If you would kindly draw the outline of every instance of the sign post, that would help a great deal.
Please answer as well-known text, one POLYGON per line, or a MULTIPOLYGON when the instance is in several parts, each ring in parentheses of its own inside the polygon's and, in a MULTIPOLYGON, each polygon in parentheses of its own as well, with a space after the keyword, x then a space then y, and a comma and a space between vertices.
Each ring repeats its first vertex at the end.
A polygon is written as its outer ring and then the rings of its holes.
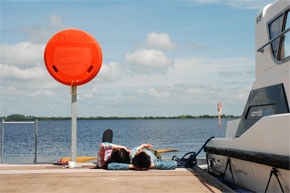
POLYGON ((85 84, 93 79, 98 73, 101 67, 102 63, 102 53, 101 48, 95 38, 86 32, 76 29, 68 29, 57 33, 49 40, 45 49, 44 55, 44 59, 47 70, 54 79, 63 84, 70 86, 71 98, 71 153, 72 161, 76 162, 77 148, 77 86, 85 84))
POLYGON ((77 107, 77 88, 76 86, 72 86, 71 101, 71 153, 72 161, 76 162, 76 158, 77 146, 76 147, 77 141, 77 107))

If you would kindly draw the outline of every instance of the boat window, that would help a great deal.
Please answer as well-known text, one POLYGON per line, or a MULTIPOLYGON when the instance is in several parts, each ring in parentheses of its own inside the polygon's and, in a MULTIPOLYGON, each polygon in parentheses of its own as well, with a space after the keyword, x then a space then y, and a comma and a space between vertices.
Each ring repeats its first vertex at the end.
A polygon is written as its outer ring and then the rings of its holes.
MULTIPOLYGON (((280 16, 272 22, 269 25, 270 35, 270 39, 272 39, 281 33, 283 22, 283 15, 280 16)), ((277 59, 278 51, 279 46, 280 38, 277 38, 277 39, 273 41, 271 45, 272 47, 272 51, 275 58, 277 59)))
POLYGON ((286 25, 285 30, 287 30, 290 26, 290 18, 289 11, 287 12, 286 21, 286 25))
POLYGON ((288 57, 290 57, 290 35, 289 31, 290 25, 290 19, 289 8, 288 10, 279 16, 269 24, 269 28, 270 40, 272 41, 271 46, 272 51, 273 55, 274 58, 279 61, 282 61, 288 57))
MULTIPOLYGON (((288 57, 289 55, 290 57, 290 34, 289 32, 287 33, 281 37, 281 47, 279 56, 278 60, 282 60, 288 57)), ((290 16, 289 11, 288 11, 285 16, 285 22, 284 26, 283 31, 285 31, 290 28, 290 16)))
POLYGON ((257 121, 266 116, 289 113, 288 100, 287 102, 286 92, 283 84, 277 84, 279 85, 274 85, 257 89, 251 91, 240 122, 235 137, 239 137, 255 124, 257 121))

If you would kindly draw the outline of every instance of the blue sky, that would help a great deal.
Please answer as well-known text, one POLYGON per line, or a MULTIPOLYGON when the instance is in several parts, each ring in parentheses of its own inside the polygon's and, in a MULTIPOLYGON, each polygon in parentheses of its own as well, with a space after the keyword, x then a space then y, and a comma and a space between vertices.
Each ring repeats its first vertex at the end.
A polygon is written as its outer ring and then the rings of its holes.
POLYGON ((217 102, 223 102, 223 114, 241 115, 253 82, 255 78, 255 20, 256 14, 260 9, 271 1, 261 0, 232 0, 154 1, 2 1, 1 6, 0 74, 1 86, 0 104, 1 108, 0 116, 5 116, 15 113, 40 116, 70 116, 70 107, 71 100, 68 87, 57 82, 47 73, 43 59, 43 54, 46 43, 57 32, 65 29, 76 28, 89 32, 99 42, 103 53, 103 63, 100 72, 91 82, 78 87, 78 116, 172 116, 186 114, 196 115, 207 114, 217 114, 217 102))

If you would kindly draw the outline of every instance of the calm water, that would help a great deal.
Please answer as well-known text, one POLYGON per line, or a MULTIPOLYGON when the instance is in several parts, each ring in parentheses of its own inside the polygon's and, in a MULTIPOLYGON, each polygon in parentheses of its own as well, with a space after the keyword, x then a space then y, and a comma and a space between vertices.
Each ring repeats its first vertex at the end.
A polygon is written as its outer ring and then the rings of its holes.
MULTIPOLYGON (((179 152, 174 152, 162 154, 162 156, 169 159, 174 155, 181 156, 190 151, 198 151, 205 141, 212 136, 219 137, 223 137, 225 133, 226 122, 232 119, 222 119, 222 129, 217 128, 218 119, 179 119, 165 120, 81 120, 77 122, 77 156, 96 156, 97 152, 102 136, 103 131, 108 128, 112 129, 114 133, 113 143, 122 145, 126 145, 129 149, 144 143, 152 143, 154 149, 179 149, 179 152)), ((70 157, 71 125, 71 121, 39 121, 38 136, 38 162, 56 162, 62 157, 70 157)), ((33 163, 34 155, 34 125, 10 125, 5 125, 4 154, 4 163, 33 163)), ((204 151, 199 155, 204 157, 204 151)))

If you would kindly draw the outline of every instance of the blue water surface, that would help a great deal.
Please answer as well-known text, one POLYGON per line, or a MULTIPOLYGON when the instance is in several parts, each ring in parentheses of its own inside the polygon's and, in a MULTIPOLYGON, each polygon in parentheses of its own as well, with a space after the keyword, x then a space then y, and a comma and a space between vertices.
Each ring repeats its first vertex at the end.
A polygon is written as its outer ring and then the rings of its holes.
MULTIPOLYGON (((129 149, 144 143, 152 143, 154 149, 179 149, 179 151, 161 154, 164 159, 169 159, 174 155, 181 156, 190 151, 198 151, 205 141, 212 136, 219 137, 224 137, 225 133, 226 122, 232 119, 222 119, 222 128, 218 128, 218 119, 156 119, 134 120, 77 120, 77 156, 97 156, 98 147, 101 141, 103 131, 108 128, 112 129, 114 133, 113 143, 127 146, 129 149)), ((65 120, 63 121, 38 121, 38 134, 37 161, 41 163, 52 162, 56 162, 62 157, 70 157, 71 135, 71 120, 65 120)), ((14 124, 5 124, 4 141, 4 163, 33 163, 35 148, 34 144, 35 140, 35 125, 22 124, 18 125, 14 124)), ((199 156, 205 156, 203 150, 199 156)))

